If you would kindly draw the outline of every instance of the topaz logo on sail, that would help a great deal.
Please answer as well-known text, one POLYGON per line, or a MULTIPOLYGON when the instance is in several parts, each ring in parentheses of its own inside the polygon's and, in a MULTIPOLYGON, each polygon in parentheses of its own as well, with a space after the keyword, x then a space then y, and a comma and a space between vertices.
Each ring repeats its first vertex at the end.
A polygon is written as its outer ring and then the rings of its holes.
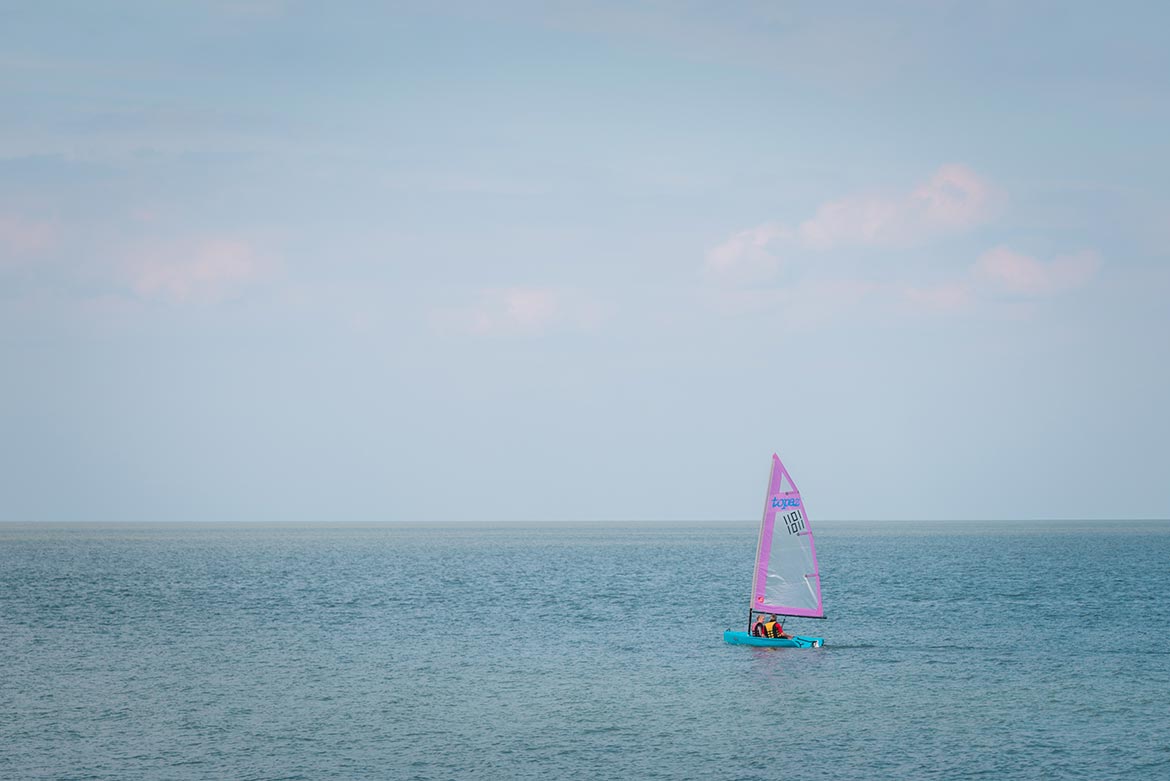
POLYGON ((782 509, 790 507, 800 507, 800 501, 799 497, 787 498, 773 497, 771 507, 782 509))

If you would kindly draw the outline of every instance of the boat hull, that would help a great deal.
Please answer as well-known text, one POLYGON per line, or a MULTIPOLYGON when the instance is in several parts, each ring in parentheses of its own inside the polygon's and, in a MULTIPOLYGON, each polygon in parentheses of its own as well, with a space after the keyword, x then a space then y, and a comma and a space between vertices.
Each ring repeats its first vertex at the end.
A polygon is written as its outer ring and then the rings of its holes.
POLYGON ((824 639, 820 637, 796 636, 789 638, 771 638, 757 637, 741 631, 726 630, 724 634, 724 641, 731 644, 739 644, 760 647, 789 648, 812 648, 824 646, 824 639))

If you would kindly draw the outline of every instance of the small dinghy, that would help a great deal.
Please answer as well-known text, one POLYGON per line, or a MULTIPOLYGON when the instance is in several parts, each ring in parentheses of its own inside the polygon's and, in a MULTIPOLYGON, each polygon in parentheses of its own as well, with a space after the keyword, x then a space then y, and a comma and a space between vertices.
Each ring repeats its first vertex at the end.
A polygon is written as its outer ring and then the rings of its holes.
POLYGON ((822 646, 824 641, 822 637, 793 636, 788 638, 770 638, 753 636, 745 632, 727 629, 724 634, 724 638, 727 643, 762 647, 803 648, 814 648, 822 646))
POLYGON ((791 636, 783 631, 783 617, 824 618, 819 573, 812 532, 799 491, 778 456, 773 454, 765 510, 761 524, 754 570, 751 604, 749 610, 747 631, 725 630, 724 639, 727 643, 761 647, 816 648, 825 644, 822 637, 791 636))

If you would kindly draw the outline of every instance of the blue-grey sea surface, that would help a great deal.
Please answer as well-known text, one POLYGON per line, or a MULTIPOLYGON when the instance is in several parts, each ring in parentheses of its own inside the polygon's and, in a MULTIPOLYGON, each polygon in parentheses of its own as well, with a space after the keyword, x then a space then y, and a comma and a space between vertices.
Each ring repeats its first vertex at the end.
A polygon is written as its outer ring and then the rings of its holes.
POLYGON ((311 525, 0 525, 0 779, 779 779, 1170 779, 1170 523, 1159 522, 1057 523, 823 523, 815 526, 828 621, 790 620, 788 629, 827 638, 821 650, 761 649, 724 644, 722 631, 744 625, 757 529, 749 522, 695 524, 311 525))

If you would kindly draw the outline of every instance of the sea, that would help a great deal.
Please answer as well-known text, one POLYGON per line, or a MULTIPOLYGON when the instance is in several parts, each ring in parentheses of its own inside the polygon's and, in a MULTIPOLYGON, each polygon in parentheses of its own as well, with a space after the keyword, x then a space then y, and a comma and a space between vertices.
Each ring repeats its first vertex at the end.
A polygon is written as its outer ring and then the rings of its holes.
POLYGON ((827 619, 789 619, 787 630, 826 638, 820 649, 760 649, 723 643, 724 629, 745 627, 757 523, 656 523, 56 525, 0 524, 0 779, 775 779, 1170 779, 1170 522, 962 522, 821 522, 814 527, 827 619))

